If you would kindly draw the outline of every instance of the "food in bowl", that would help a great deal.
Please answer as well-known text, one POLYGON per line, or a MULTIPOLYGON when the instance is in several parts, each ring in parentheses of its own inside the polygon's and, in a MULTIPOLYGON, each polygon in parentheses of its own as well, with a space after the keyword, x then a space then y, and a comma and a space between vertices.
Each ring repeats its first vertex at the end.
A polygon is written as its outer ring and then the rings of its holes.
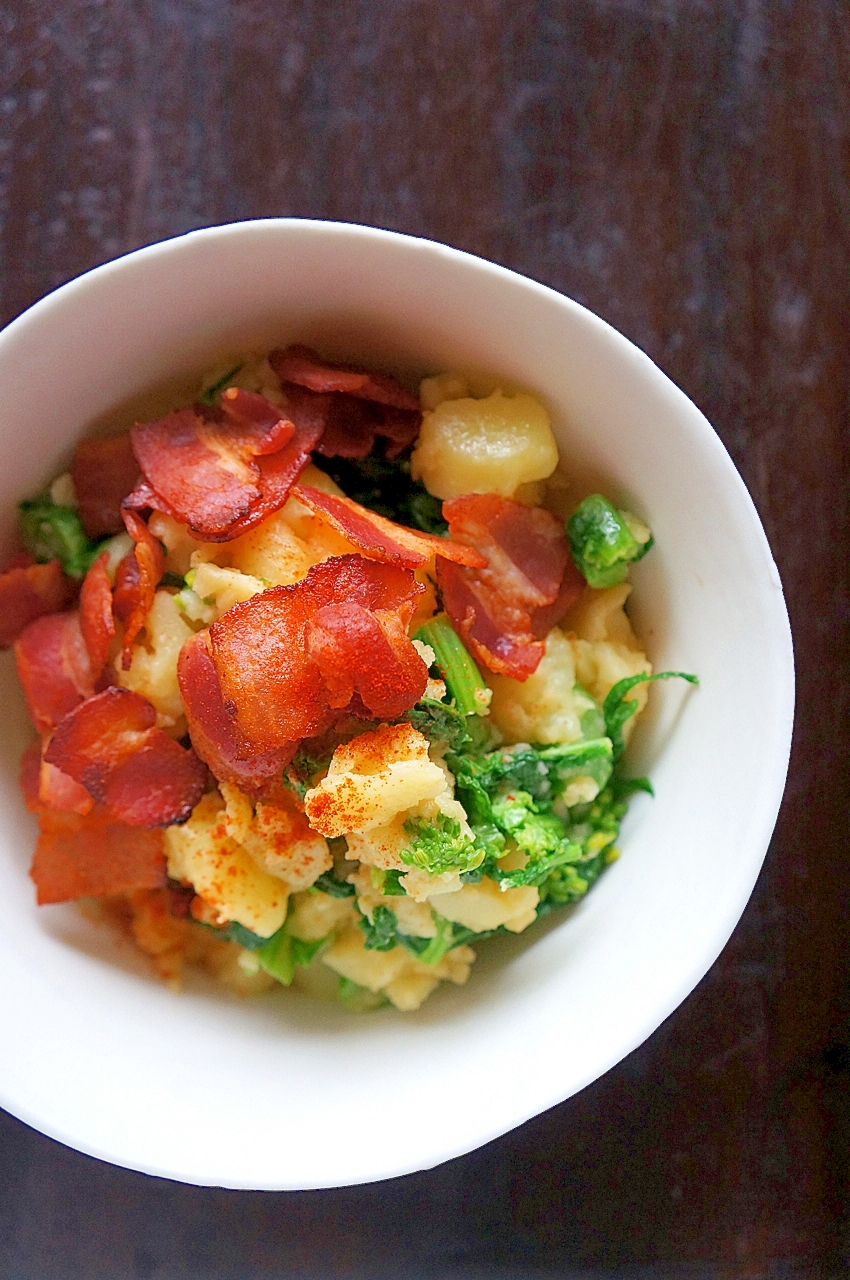
POLYGON ((416 1009, 441 981, 465 983, 479 943, 498 932, 521 933, 548 912, 579 900, 618 854, 615 842, 630 793, 650 784, 622 775, 620 756, 646 697, 653 670, 625 612, 629 568, 653 543, 646 525, 599 494, 588 494, 571 513, 558 510, 558 452, 544 405, 528 393, 472 395, 462 376, 450 373, 424 379, 418 397, 387 375, 329 363, 308 348, 293 346, 217 370, 204 381, 194 402, 112 438, 83 441, 68 472, 20 509, 24 551, 0 578, 4 644, 13 643, 30 714, 41 737, 25 754, 21 784, 41 827, 31 872, 41 904, 81 899, 127 927, 165 980, 176 985, 185 964, 200 964, 240 993, 261 992, 279 983, 341 998, 351 1009, 416 1009))

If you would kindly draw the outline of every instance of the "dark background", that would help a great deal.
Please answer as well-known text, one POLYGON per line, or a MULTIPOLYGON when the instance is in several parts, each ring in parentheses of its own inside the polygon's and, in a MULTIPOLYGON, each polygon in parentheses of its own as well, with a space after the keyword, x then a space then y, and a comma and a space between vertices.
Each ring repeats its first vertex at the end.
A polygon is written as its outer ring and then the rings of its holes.
POLYGON ((92 0, 0 2, 0 318, 5 322, 67 278, 139 245, 214 222, 282 214, 357 221, 440 239, 533 276, 585 303, 639 344, 707 412, 740 469, 762 515, 788 594, 799 669, 797 729, 788 789, 763 876, 731 943, 696 992, 644 1046, 582 1094, 485 1149, 428 1173, 363 1188, 311 1193, 239 1193, 183 1187, 112 1168, 65 1149, 0 1114, 0 1277, 4 1280, 263 1280, 270 1277, 637 1276, 847 1276, 850 1137, 847 1030, 848 910, 848 503, 847 456, 850 217, 850 7, 839 0, 92 0))

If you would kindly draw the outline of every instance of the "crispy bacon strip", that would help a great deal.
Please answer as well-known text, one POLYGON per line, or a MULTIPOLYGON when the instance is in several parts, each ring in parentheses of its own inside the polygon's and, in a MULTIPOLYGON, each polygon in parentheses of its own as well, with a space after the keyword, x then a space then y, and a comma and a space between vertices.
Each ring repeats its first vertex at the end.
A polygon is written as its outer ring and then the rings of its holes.
POLYGON ((42 812, 39 818, 41 830, 30 874, 37 887, 37 900, 40 905, 67 901, 85 897, 98 897, 163 886, 167 880, 162 832, 123 824, 101 809, 85 815, 42 812))
POLYGON ((113 600, 114 613, 124 625, 124 637, 122 655, 122 667, 126 670, 131 666, 132 646, 143 627, 153 602, 157 585, 163 574, 165 561, 161 544, 150 532, 147 525, 134 511, 123 510, 124 525, 136 544, 134 550, 126 555, 118 565, 113 600))
POLYGON ((90 812, 94 806, 94 800, 84 787, 55 766, 41 759, 38 783, 38 805, 60 812, 83 814, 90 812))
POLYGON ((26 626, 38 618, 61 611, 72 599, 73 586, 63 574, 60 562, 56 560, 43 564, 35 564, 30 556, 18 556, 10 567, 0 575, 0 649, 10 648, 26 626))
POLYGON ((77 612, 50 615, 32 622, 22 633, 15 646, 15 656, 18 674, 25 695, 30 716, 39 733, 50 733, 68 712, 94 693, 95 680, 77 612))
POLYGON ((332 708, 348 707, 356 695, 365 708, 379 719, 395 719, 423 696, 427 676, 422 659, 410 642, 404 621, 393 611, 371 610, 351 601, 322 607, 308 623, 305 633, 307 655, 318 667, 328 692, 328 702, 332 708))
MULTIPOLYGON (((397 406, 371 398, 363 399, 342 389, 314 390, 282 376, 288 365, 278 359, 278 371, 286 400, 285 411, 299 428, 320 424, 321 431, 316 448, 325 457, 363 458, 373 450, 376 436, 386 440, 386 455, 390 458, 396 457, 415 440, 421 427, 422 415, 418 403, 404 391, 405 406, 397 406)), ((271 353, 273 366, 279 353, 271 353)), ((345 374, 346 378, 364 376, 345 374)))
POLYGON ((206 786, 206 771, 199 758, 156 727, 156 714, 152 705, 140 695, 122 688, 112 687, 90 698, 65 716, 57 728, 43 757, 85 787, 95 800, 107 806, 115 818, 132 826, 162 827, 187 820, 206 786))
POLYGON ((297 485, 292 494, 360 549, 367 558, 414 569, 426 564, 434 555, 472 567, 486 568, 487 558, 473 547, 399 525, 348 498, 327 493, 306 485, 297 485))
POLYGON ((283 349, 277 349, 270 353, 269 362, 281 381, 293 383, 315 392, 344 392, 367 401, 417 413, 420 408, 418 399, 409 393, 392 377, 363 370, 354 366, 325 362, 312 348, 295 344, 283 349))
POLYGON ((84 530, 89 537, 98 538, 120 532, 123 528, 121 509, 123 500, 133 489, 139 478, 139 465, 133 453, 129 434, 106 439, 84 440, 77 448, 71 468, 81 522, 84 530))
POLYGON ((286 742, 279 747, 243 760, 239 758, 232 720, 225 709, 218 677, 210 652, 208 632, 202 631, 191 637, 183 646, 178 661, 178 680, 193 747, 200 758, 205 762, 217 779, 236 783, 241 789, 253 795, 263 794, 274 780, 279 779, 297 749, 297 742, 286 742))
POLYGON ((207 541, 227 541, 247 531, 282 506, 324 427, 320 421, 297 426, 275 405, 261 396, 232 387, 223 394, 220 410, 183 409, 152 423, 137 423, 131 430, 132 443, 143 472, 143 481, 125 501, 125 507, 136 509, 153 507, 188 525, 196 536, 207 541))
POLYGON ((397 634, 383 616, 395 612, 403 627, 412 615, 415 599, 422 589, 408 570, 351 555, 335 558, 314 566, 304 579, 290 586, 275 587, 230 610, 210 628, 212 654, 227 712, 232 717, 239 758, 244 759, 324 731, 335 721, 341 693, 340 672, 345 664, 368 715, 376 713, 366 698, 379 681, 388 690, 397 681, 404 710, 420 698, 428 677, 424 662, 418 669, 410 656, 412 645, 406 635, 397 634), (308 653, 308 628, 325 607, 351 603, 375 614, 381 629, 381 641, 372 629, 368 647, 362 649, 363 631, 346 631, 338 615, 325 615, 329 639, 323 648, 318 638, 308 653), (415 688, 411 675, 420 673, 415 688), (371 668, 375 684, 366 676, 371 668), (345 663, 339 655, 345 649, 345 663))
POLYGON ((569 610, 584 590, 584 581, 572 563, 564 533, 556 518, 541 508, 530 508, 493 494, 464 496, 442 504, 452 538, 477 548, 487 559, 486 568, 474 570, 438 561, 437 575, 446 611, 475 658, 490 670, 525 681, 542 659, 544 636, 569 610))
POLYGON ((19 783, 27 809, 31 812, 38 812, 40 807, 39 794, 39 785, 41 765, 41 742, 33 742, 25 750, 21 758, 19 777, 19 783))
POLYGON ((111 642, 116 632, 112 608, 112 587, 107 570, 108 555, 104 552, 90 567, 83 582, 80 594, 80 626, 89 655, 95 682, 99 678, 107 662, 111 642))

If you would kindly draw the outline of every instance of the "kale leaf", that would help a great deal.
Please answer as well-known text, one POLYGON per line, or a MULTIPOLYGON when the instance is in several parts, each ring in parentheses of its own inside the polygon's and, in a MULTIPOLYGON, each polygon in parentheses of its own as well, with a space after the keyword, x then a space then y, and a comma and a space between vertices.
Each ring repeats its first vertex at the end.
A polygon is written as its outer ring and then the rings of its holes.
POLYGON ((411 478, 409 462, 403 459, 390 460, 371 454, 361 459, 326 458, 316 455, 313 461, 334 480, 348 497, 386 517, 407 526, 440 536, 447 534, 448 526, 442 516, 442 502, 427 492, 424 486, 411 478))
POLYGON ((101 550, 103 543, 90 540, 84 533, 77 508, 55 504, 49 495, 23 501, 19 505, 19 530, 24 547, 40 564, 58 558, 66 575, 76 579, 82 579, 101 550))

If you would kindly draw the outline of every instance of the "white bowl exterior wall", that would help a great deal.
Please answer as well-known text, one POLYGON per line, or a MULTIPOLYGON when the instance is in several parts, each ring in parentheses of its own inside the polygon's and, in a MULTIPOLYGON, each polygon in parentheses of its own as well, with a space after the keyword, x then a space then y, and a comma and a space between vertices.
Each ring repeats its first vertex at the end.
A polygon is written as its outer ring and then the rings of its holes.
POLYGON ((792 649, 779 579, 751 500, 715 433, 693 404, 633 345, 579 305, 510 272, 438 245, 365 228, 277 219, 208 230, 144 250, 92 272, 43 300, 0 335, 4 411, 0 429, 0 504, 8 546, 15 502, 48 480, 93 419, 149 387, 243 349, 310 340, 325 352, 399 370, 485 370, 526 386, 547 400, 565 466, 603 472, 652 524, 657 546, 635 570, 635 617, 656 667, 696 671, 702 687, 654 685, 654 709, 632 753, 634 768, 651 770, 657 798, 636 797, 622 833, 623 856, 569 918, 514 945, 482 949, 467 988, 442 990, 416 1015, 385 1012, 360 1018, 289 995, 245 1003, 202 987, 178 997, 156 984, 130 950, 115 952, 106 933, 79 921, 74 907, 36 909, 27 870, 35 831, 16 790, 17 757, 29 733, 10 658, 1 663, 7 711, 0 793, 3 894, 0 898, 0 1103, 35 1127, 79 1149, 132 1168, 200 1184, 276 1189, 344 1185, 411 1172, 472 1149, 576 1092, 638 1046, 694 987, 726 942, 750 894, 775 821, 787 766, 793 707, 792 649))

